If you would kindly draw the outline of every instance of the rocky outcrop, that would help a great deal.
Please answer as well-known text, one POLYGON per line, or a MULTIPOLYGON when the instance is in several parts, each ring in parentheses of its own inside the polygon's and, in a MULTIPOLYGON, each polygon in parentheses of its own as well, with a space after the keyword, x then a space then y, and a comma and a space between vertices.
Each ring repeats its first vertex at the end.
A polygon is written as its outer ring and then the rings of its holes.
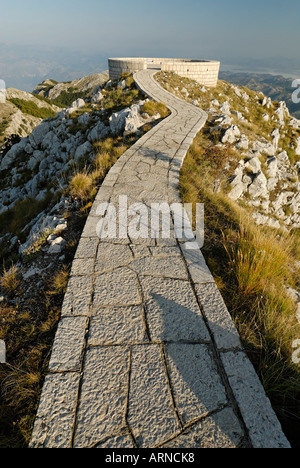
POLYGON ((296 159, 300 154, 300 137, 297 133, 300 126, 300 122, 290 116, 285 101, 275 105, 270 98, 257 96, 245 98, 245 92, 233 85, 232 90, 252 107, 252 113, 264 108, 265 112, 261 112, 263 122, 268 122, 272 130, 267 137, 259 134, 255 126, 257 122, 251 123, 252 117, 248 108, 243 107, 241 102, 236 110, 228 99, 221 104, 218 99, 211 99, 210 106, 211 132, 218 131, 220 135, 219 146, 230 146, 240 153, 241 158, 230 178, 230 184, 229 197, 234 200, 242 200, 254 208, 253 217, 257 224, 286 229, 300 227, 300 191, 299 173, 300 161, 291 160, 289 154, 294 151, 296 159), (293 144, 283 148, 283 142, 288 134, 293 144))
MULTIPOLYGON (((46 110, 54 115, 61 110, 58 106, 37 98, 30 93, 10 88, 6 89, 6 100, 5 104, 2 104, 0 110, 0 124, 5 125, 5 126, 0 135, 0 142, 5 140, 5 138, 10 138, 10 136, 15 134, 24 137, 28 136, 36 126, 37 126, 42 122, 42 118, 32 114, 30 108, 30 104, 34 105, 37 110, 45 111, 46 110), (19 101, 21 103, 29 104, 28 110, 22 110, 15 104, 19 101)), ((25 105, 24 109, 26 109, 25 105)))
MULTIPOLYGON (((67 108, 57 113, 55 117, 46 119, 33 129, 29 136, 22 138, 17 136, 8 142, 0 154, 0 175, 1 179, 0 202, 0 215, 14 209, 15 205, 22 200, 31 199, 42 202, 49 193, 61 193, 68 187, 69 175, 74 172, 74 168, 83 163, 91 163, 95 156, 95 143, 110 135, 126 135, 138 132, 142 126, 161 118, 160 113, 152 117, 142 112, 143 105, 149 100, 140 101, 125 109, 111 115, 101 105, 104 95, 97 85, 92 91, 89 101, 81 98, 77 99, 67 108)), ((61 232, 64 222, 61 216, 62 204, 58 203, 51 211, 47 210, 40 213, 24 228, 24 232, 29 232, 25 243, 19 246, 19 254, 29 249, 37 240, 43 232, 51 232, 49 239, 49 254, 59 254, 63 249, 64 243, 59 236, 55 236, 56 231, 61 232)), ((11 239, 8 232, 8 237, 13 248, 19 239, 11 239)))
POLYGON ((158 113, 152 117, 142 112, 142 109, 145 103, 149 101, 147 98, 147 100, 141 101, 134 105, 119 112, 115 113, 109 118, 109 122, 110 130, 113 135, 118 134, 122 131, 124 136, 128 135, 132 133, 136 133, 141 127, 147 123, 153 122, 161 117, 158 113))
POLYGON ((103 86, 108 80, 108 75, 107 71, 102 73, 96 74, 71 81, 64 83, 58 83, 54 80, 50 80, 48 79, 37 85, 33 92, 34 94, 38 94, 45 97, 53 100, 59 98, 63 92, 67 92, 71 89, 76 92, 76 91, 85 92, 97 90, 96 91, 97 94, 99 92, 99 88, 103 86))

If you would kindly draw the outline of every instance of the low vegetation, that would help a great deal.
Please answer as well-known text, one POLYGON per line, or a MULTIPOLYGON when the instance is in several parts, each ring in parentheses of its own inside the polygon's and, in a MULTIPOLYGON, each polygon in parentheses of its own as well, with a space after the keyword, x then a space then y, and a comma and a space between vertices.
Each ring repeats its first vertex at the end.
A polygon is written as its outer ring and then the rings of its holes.
POLYGON ((168 116, 170 112, 169 111, 166 107, 164 103, 153 101, 155 100, 149 100, 149 101, 145 103, 142 109, 142 111, 150 116, 153 116, 159 113, 161 117, 164 118, 168 116))
MULTIPOLYGON (((56 260, 49 270, 49 258, 45 257, 43 248, 47 243, 47 239, 51 232, 45 232, 24 255, 22 262, 23 266, 13 262, 19 262, 19 257, 16 253, 8 257, 4 248, 0 255, 4 266, 0 278, 0 287, 5 296, 13 298, 14 306, 5 301, 0 304, 0 339, 6 341, 8 365, 0 365, 1 396, 0 411, 0 447, 26 447, 29 441, 43 383, 47 370, 51 349, 60 315, 61 307, 69 276, 70 269, 79 239, 91 206, 97 191, 109 169, 128 147, 135 142, 135 136, 124 140, 120 137, 106 139, 95 143, 95 159, 89 166, 86 161, 83 169, 75 169, 69 180, 69 186, 64 195, 79 201, 78 208, 65 213, 68 223, 68 230, 63 234, 66 241, 64 260, 56 260), (37 279, 27 281, 22 278, 22 269, 25 264, 27 269, 38 262, 46 271, 39 280, 39 285, 35 284, 37 279)), ((41 202, 27 199, 19 203, 11 213, 2 215, 6 220, 6 224, 1 224, 4 233, 4 226, 19 236, 26 222, 42 210, 41 202)), ((47 203, 51 205, 52 201, 48 198, 47 203)))
POLYGON ((293 431, 299 430, 300 412, 300 368, 292 362, 292 344, 300 335, 300 326, 296 319, 295 304, 287 294, 287 287, 299 288, 299 253, 299 230, 288 233, 257 226, 251 219, 251 207, 245 207, 231 200, 226 193, 231 164, 239 158, 239 153, 229 145, 222 148, 216 146, 208 124, 204 130, 199 133, 189 151, 181 172, 181 193, 184 202, 200 202, 205 204, 205 242, 203 253, 238 329, 244 346, 252 361, 290 440, 294 440, 293 431))
POLYGON ((0 123, 0 140, 1 142, 1 138, 4 136, 5 132, 6 129, 9 124, 8 120, 5 117, 0 123))
POLYGON ((40 118, 41 119, 45 119, 49 117, 53 117, 56 113, 55 111, 47 107, 39 107, 35 102, 21 99, 19 98, 12 98, 8 101, 10 102, 20 109, 24 114, 28 114, 34 117, 40 118))
POLYGON ((76 100, 80 98, 85 98, 87 94, 86 92, 78 90, 78 89, 71 87, 66 90, 63 90, 60 94, 58 98, 51 100, 52 103, 59 107, 63 108, 68 107, 76 100))
MULTIPOLYGON (((49 209, 63 197, 68 199, 69 203, 63 216, 68 222, 67 230, 62 233, 66 243, 63 256, 50 263, 47 255, 48 239, 52 232, 47 230, 40 235, 24 253, 22 257, 18 253, 18 244, 13 252, 8 256, 9 243, 2 242, 0 253, 0 292, 5 298, 0 304, 0 338, 7 343, 7 365, 0 365, 0 447, 13 448, 27 447, 30 438, 44 380, 47 370, 54 338, 67 285, 70 270, 78 242, 97 191, 109 170, 118 159, 148 128, 142 128, 139 135, 107 137, 93 144, 94 153, 92 159, 89 154, 70 166, 70 170, 64 174, 65 183, 63 191, 51 191, 52 187, 59 187, 59 181, 49 180, 46 198, 40 201, 30 198, 18 202, 13 208, 0 215, 0 238, 8 232, 17 237, 22 244, 27 239, 29 223, 45 209, 49 209), (42 273, 26 279, 23 273, 37 266, 42 273)), ((104 99, 95 111, 103 107, 103 118, 107 125, 111 113, 133 104, 139 100, 142 95, 135 88, 132 77, 123 77, 129 87, 124 91, 117 88, 117 84, 113 83, 109 91, 104 90, 104 99)), ((74 131, 82 130, 78 118, 83 112, 93 112, 90 106, 81 109, 73 116, 74 131)))

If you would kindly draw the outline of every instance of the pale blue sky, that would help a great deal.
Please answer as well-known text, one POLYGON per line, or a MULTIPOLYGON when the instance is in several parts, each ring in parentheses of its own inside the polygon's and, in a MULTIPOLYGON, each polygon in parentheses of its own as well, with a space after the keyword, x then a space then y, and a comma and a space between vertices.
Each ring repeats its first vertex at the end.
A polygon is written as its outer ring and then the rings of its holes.
POLYGON ((299 30, 300 0, 113 0, 0 0, 0 76, 13 86, 29 89, 42 78, 51 76, 56 79, 64 81, 103 70, 107 65, 107 58, 111 56, 153 56, 216 59, 221 61, 221 67, 225 64, 241 66, 250 70, 264 71, 264 67, 277 73, 294 76, 300 74, 300 34, 299 30))
POLYGON ((150 55, 173 55, 217 57, 237 55, 241 56, 258 57, 277 55, 300 58, 299 45, 299 28, 300 0, 208 0, 84 0, 15 0, 3 1, 0 11, 0 41, 18 44, 37 44, 50 46, 71 47, 75 49, 97 51, 109 55, 136 55, 144 53, 150 55))

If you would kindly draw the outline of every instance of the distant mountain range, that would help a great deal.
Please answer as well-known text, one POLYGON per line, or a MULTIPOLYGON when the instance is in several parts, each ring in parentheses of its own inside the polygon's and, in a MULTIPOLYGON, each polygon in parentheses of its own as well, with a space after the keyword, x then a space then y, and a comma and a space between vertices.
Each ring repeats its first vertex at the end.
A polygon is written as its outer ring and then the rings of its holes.
POLYGON ((295 89, 292 86, 293 78, 288 78, 278 75, 244 72, 243 72, 220 71, 220 79, 229 82, 238 86, 245 86, 257 92, 262 92, 273 100, 286 102, 290 112, 294 116, 298 119, 300 119, 300 104, 293 103, 292 98, 292 94, 295 89))
POLYGON ((53 79, 59 82, 66 81, 71 81, 82 78, 84 76, 100 73, 107 69, 107 58, 99 53, 80 53, 77 51, 53 48, 22 46, 16 46, 0 43, 0 79, 4 80, 7 88, 15 88, 24 91, 32 92, 38 83, 42 82, 46 79, 53 79))

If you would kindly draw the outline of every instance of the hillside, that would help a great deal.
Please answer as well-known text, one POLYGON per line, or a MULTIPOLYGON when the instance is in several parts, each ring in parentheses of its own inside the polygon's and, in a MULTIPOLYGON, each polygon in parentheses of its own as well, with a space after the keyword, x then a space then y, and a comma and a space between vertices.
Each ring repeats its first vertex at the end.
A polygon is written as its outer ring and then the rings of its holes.
POLYGON ((273 101, 262 93, 257 93, 245 87, 240 88, 223 81, 219 81, 218 87, 212 90, 199 87, 196 82, 189 80, 179 80, 177 76, 171 74, 165 75, 161 73, 159 77, 161 84, 180 97, 189 101, 207 111, 209 115, 208 129, 210 137, 202 142, 205 146, 214 144, 220 151, 227 149, 227 156, 223 162, 226 167, 226 172, 220 173, 212 182, 216 192, 223 188, 232 200, 239 200, 249 206, 249 211, 258 224, 287 229, 300 227, 300 200, 299 196, 300 150, 300 121, 291 116, 285 102, 273 101))
POLYGON ((0 145, 8 138, 12 135, 17 135, 21 137, 25 137, 29 135, 35 127, 39 125, 43 120, 49 117, 54 117, 60 110, 69 106, 77 99, 86 97, 94 91, 98 87, 100 88, 104 83, 108 81, 108 74, 104 72, 72 81, 60 83, 54 80, 48 79, 36 86, 32 93, 22 91, 12 88, 6 89, 6 104, 0 104, 0 145))
POLYGON ((240 86, 245 86, 254 91, 260 92, 269 97, 274 101, 285 101, 291 114, 298 119, 300 118, 300 109, 299 104, 295 104, 292 100, 292 94, 294 90, 292 87, 293 78, 285 78, 279 75, 248 73, 245 72, 241 73, 225 71, 220 72, 220 78, 230 83, 240 86))
POLYGON ((293 350, 298 342, 300 334, 300 228, 299 170, 300 166, 300 121, 291 116, 285 102, 273 101, 260 93, 222 81, 213 89, 206 88, 191 80, 183 79, 173 74, 160 72, 157 77, 162 86, 179 97, 205 110, 209 114, 206 125, 193 141, 181 171, 181 196, 185 203, 205 203, 205 239, 202 251, 238 329, 244 345, 285 430, 294 446, 300 446, 296 435, 299 431, 300 409, 300 377, 299 362, 293 350))
POLYGON ((6 103, 0 103, 0 145, 3 143, 5 138, 9 138, 13 134, 21 137, 25 137, 29 135, 35 127, 41 123, 43 119, 55 115, 61 108, 54 104, 34 96, 33 94, 10 88, 6 90, 6 103))
POLYGON ((11 147, 6 147, 0 156, 0 262, 1 266, 0 285, 0 339, 6 341, 8 366, 0 366, 1 395, 0 412, 0 447, 25 447, 28 442, 47 365, 75 252, 87 217, 98 190, 109 169, 132 144, 168 114, 166 107, 148 100, 136 89, 133 79, 129 76, 120 81, 110 82, 86 88, 84 99, 79 97, 72 104, 55 115, 44 120, 27 136, 11 147))
POLYGON ((89 92, 93 92, 99 86, 99 90, 103 84, 108 81, 108 72, 104 72, 99 74, 96 74, 71 81, 59 83, 54 80, 48 79, 37 85, 32 93, 52 100, 54 102, 66 106, 70 105, 76 98, 80 98, 88 95, 89 92))
MULTIPOLYGON (((5 340, 10 367, 0 369, 2 402, 0 406, 0 446, 26 446, 29 438, 72 263, 84 224, 101 183, 109 169, 130 146, 168 114, 165 106, 145 98, 137 89, 131 75, 112 82, 99 75, 68 83, 58 83, 48 79, 27 96, 13 90, 8 93, 10 106, 13 99, 31 100, 56 113, 42 121, 16 144, 3 150, 0 156, 0 261, 3 266, 0 282, 0 339, 5 340), (55 102, 65 108, 50 108, 55 102)), ((295 402, 300 394, 298 369, 291 365, 291 345, 299 330, 299 254, 300 202, 299 198, 300 122, 291 115, 284 102, 275 102, 261 93, 220 80, 216 89, 209 89, 171 73, 159 73, 156 77, 161 85, 179 97, 207 111, 209 117, 205 128, 199 133, 191 147, 181 173, 181 194, 184 201, 205 201, 206 217, 206 238, 203 252, 242 336, 243 341, 283 421, 289 413, 296 414, 295 402), (245 269, 240 273, 235 260, 242 258, 245 269)))

